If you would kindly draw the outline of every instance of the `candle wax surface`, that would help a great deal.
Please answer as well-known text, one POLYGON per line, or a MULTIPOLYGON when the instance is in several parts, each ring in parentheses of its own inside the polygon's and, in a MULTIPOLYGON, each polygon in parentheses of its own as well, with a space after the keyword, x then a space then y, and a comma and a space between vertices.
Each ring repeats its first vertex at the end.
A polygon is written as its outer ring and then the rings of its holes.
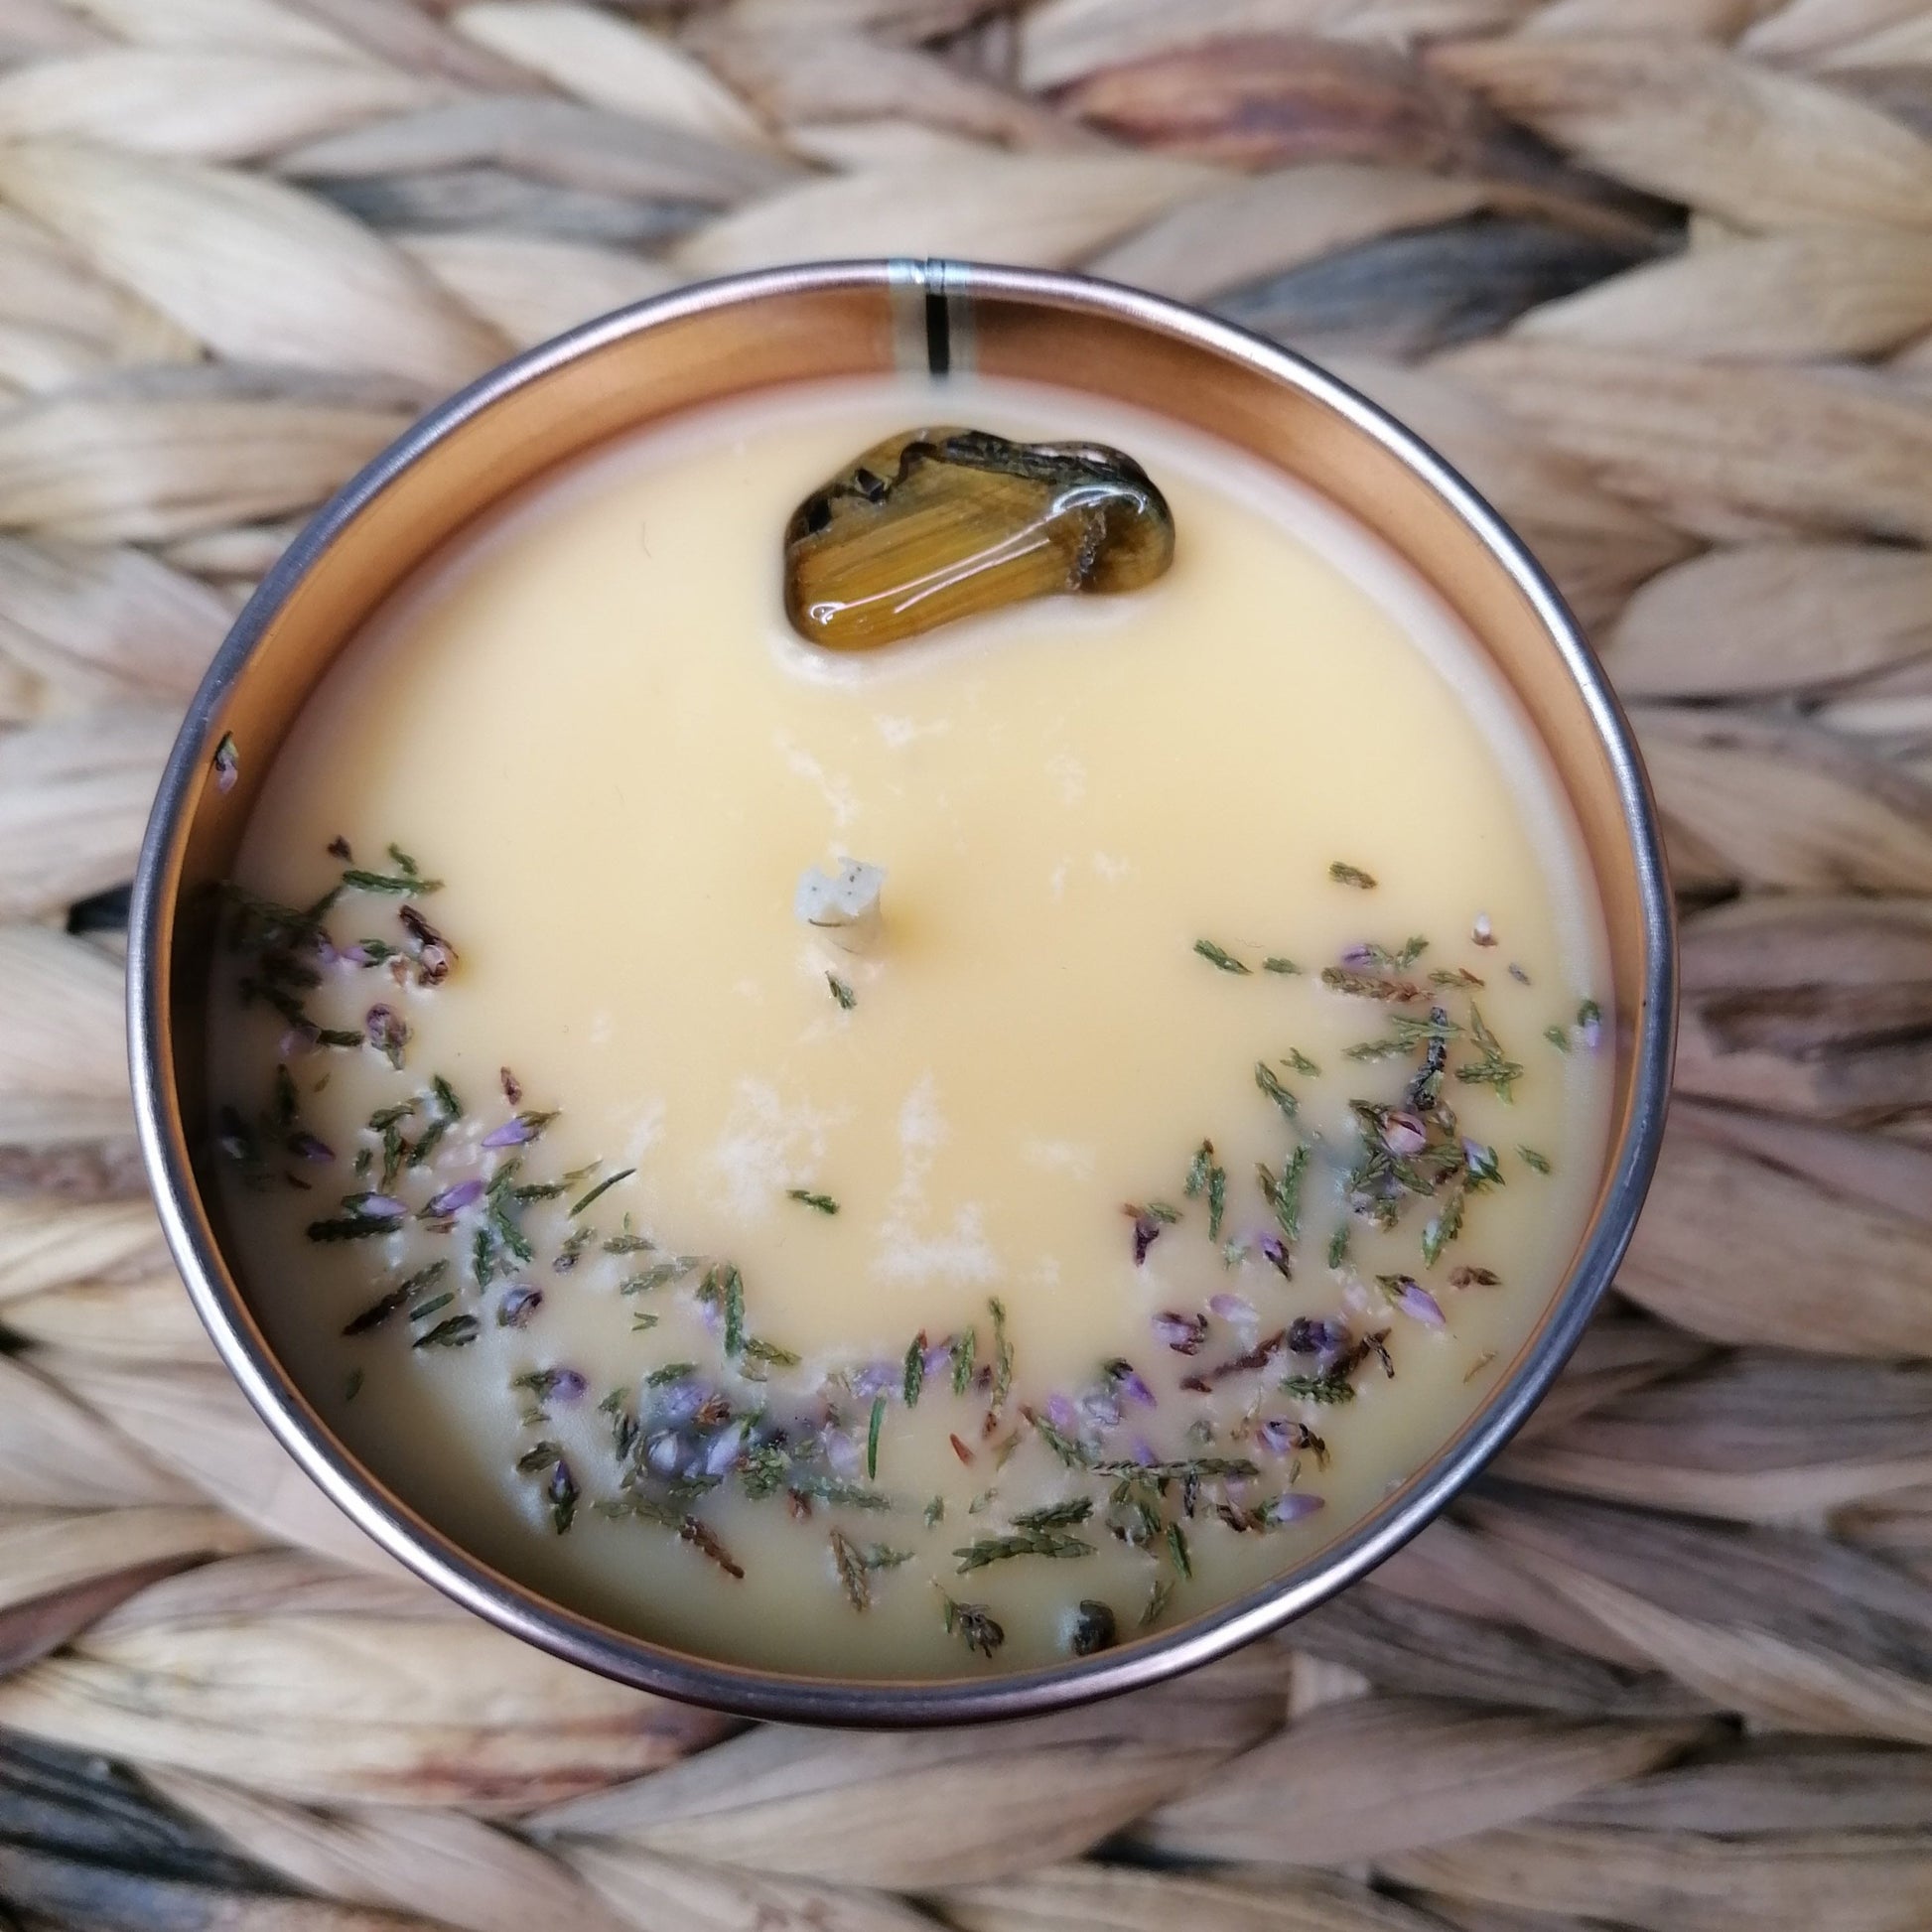
POLYGON ((216 961, 211 1051, 225 1242, 266 1332, 329 1424, 386 1486, 486 1563, 593 1617, 707 1656, 822 1676, 965 1676, 1044 1664, 1085 1640, 1173 1626, 1309 1560, 1444 1447, 1505 1372, 1565 1276, 1598 1188, 1610 1100, 1608 967, 1600 910, 1555 771, 1475 643, 1412 573, 1333 507, 1249 457, 1124 405, 1012 381, 881 379, 768 393, 625 437, 538 483, 455 539, 391 597, 326 676, 268 772, 234 869, 246 890, 300 907, 355 867, 394 879, 393 841, 440 891, 345 890, 276 1008, 240 985, 261 964, 244 945, 216 961), (863 656, 814 652, 785 624, 780 534, 803 496, 881 437, 932 420, 1124 449, 1167 494, 1178 533, 1172 570, 1133 596, 1041 600, 863 656), (800 872, 850 856, 887 869, 879 950, 847 957, 793 915, 800 872), (1364 1214, 1363 1158, 1414 1159, 1418 1125, 1444 1184, 1364 1214), (456 953, 446 977, 344 950, 366 938, 420 952, 406 904, 456 953), (1434 1007, 1449 1035, 1436 1121, 1407 1111, 1434 1007), (317 1044, 288 1023, 293 999, 312 1026, 377 1044, 317 1044), (1420 989, 1406 1002, 1346 990, 1367 980, 1420 989))

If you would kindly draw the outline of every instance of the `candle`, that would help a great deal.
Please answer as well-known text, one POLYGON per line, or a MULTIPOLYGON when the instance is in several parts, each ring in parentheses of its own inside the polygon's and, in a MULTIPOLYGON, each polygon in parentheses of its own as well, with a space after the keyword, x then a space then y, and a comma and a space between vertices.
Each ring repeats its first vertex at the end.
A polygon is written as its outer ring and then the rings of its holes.
POLYGON ((555 1599, 675 1647, 805 1675, 929 1677, 1027 1667, 1172 1627, 1309 1559, 1444 1446, 1498 1381, 1563 1280, 1595 1198, 1610 1116, 1604 920, 1558 776, 1477 645, 1405 565, 1315 495, 1247 456, 1130 407, 1013 381, 890 377, 772 392, 630 435, 543 480, 458 536, 381 607, 312 696, 266 776, 240 848, 208 1034, 224 1238, 266 1333, 330 1425, 380 1479, 466 1548, 555 1599), (1172 567, 1120 595, 1035 598, 868 650, 814 645, 786 621, 781 538, 797 507, 864 450, 925 422, 1111 445, 1145 469, 1173 513, 1172 567))

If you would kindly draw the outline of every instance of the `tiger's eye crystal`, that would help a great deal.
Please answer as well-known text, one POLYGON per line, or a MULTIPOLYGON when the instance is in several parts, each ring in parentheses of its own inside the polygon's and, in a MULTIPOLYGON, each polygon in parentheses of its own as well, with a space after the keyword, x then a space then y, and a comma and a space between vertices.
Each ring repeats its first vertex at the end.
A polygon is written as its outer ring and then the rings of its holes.
POLYGON ((1039 596, 1134 591, 1159 579, 1172 562, 1174 528, 1167 501, 1139 466, 1119 451, 1093 444, 1025 444, 961 427, 934 427, 905 432, 874 447, 798 506, 785 531, 785 599, 788 618, 802 637, 835 650, 865 650, 901 640, 946 623, 1039 596))

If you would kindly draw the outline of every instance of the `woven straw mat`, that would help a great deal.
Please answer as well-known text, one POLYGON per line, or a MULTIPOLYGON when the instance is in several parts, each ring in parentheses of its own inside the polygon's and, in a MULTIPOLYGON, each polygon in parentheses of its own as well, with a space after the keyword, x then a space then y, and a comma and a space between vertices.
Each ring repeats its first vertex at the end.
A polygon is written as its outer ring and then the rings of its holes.
POLYGON ((1903 1932, 1932 1925, 1932 14, 1916 0, 0 0, 0 1924, 161 1932, 400 1928, 595 1932, 1903 1932), (132 1154, 122 1048, 120 936, 139 828, 180 710, 241 599, 313 506, 442 391, 565 325, 689 279, 776 260, 890 251, 1081 266, 1191 300, 1313 352, 1434 440, 1513 520, 1562 583, 1630 704, 1663 805, 1685 921, 1684 1050, 1662 1170, 1617 1293, 1535 1424, 1460 1507, 1344 1599, 1180 1684, 1068 1716, 950 1734, 859 1736, 730 1725, 582 1675, 461 1615, 375 1555, 275 1449, 214 1361, 164 1256, 132 1154))

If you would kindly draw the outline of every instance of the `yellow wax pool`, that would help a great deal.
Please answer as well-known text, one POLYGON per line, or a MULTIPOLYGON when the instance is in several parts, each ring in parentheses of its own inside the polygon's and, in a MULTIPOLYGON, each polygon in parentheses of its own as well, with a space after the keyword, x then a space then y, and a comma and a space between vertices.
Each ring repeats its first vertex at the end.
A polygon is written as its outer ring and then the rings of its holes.
POLYGON ((1600 911, 1558 779, 1474 643, 1407 568, 1331 507, 1249 458, 1128 407, 1007 381, 893 379, 775 392, 623 439, 546 480, 455 540, 389 601, 325 679, 270 772, 235 867, 246 892, 300 907, 350 878, 313 926, 245 910, 216 970, 212 1059, 227 1243, 266 1330, 331 1425, 385 1484, 483 1559, 572 1606, 681 1648, 802 1673, 932 1676, 1020 1667, 1189 1617, 1310 1557, 1444 1446, 1502 1372, 1560 1283, 1595 1193, 1608 1117, 1607 967, 1600 911), (1135 595, 1036 602, 864 656, 816 653, 785 624, 780 533, 806 492, 885 435, 927 421, 1110 443, 1134 455, 1169 498, 1178 538, 1169 575, 1135 595), (849 856, 887 869, 878 947, 849 957, 793 913, 800 873, 849 856))

